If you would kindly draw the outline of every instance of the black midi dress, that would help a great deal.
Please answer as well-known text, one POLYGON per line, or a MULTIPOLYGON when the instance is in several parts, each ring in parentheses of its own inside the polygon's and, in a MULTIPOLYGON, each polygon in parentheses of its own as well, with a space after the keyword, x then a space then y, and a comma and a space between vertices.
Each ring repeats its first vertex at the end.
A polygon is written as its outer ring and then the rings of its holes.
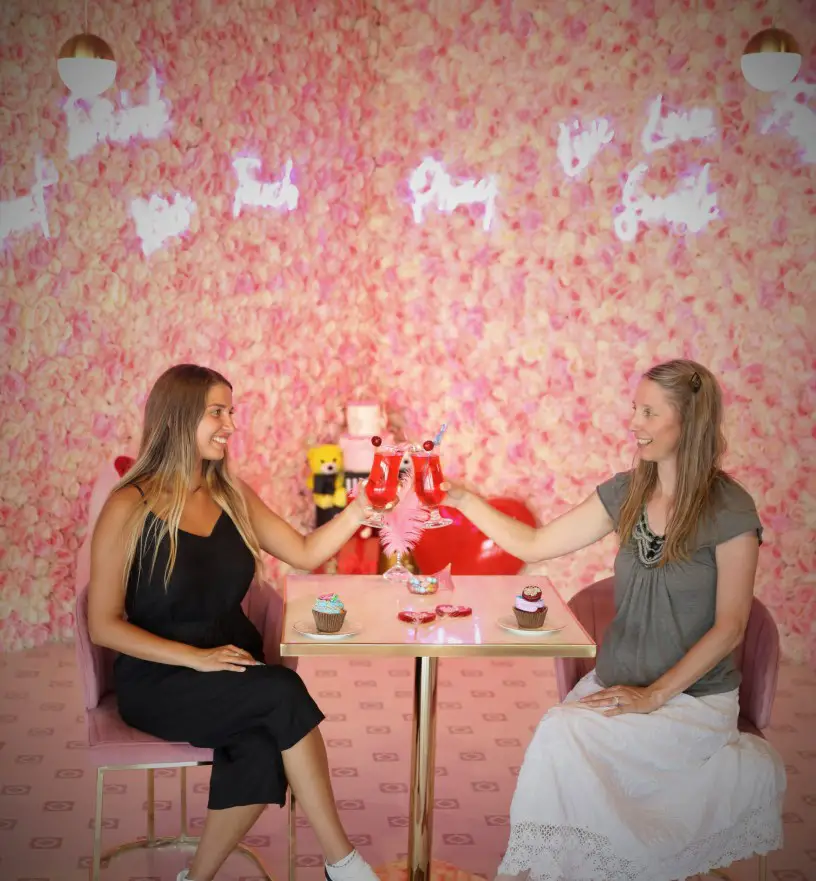
MULTIPOLYGON (((280 665, 249 666, 244 672, 199 672, 190 668, 156 663, 120 654, 115 661, 115 687, 121 716, 128 725, 168 741, 185 742, 214 750, 208 808, 219 809, 252 804, 285 804, 287 784, 281 754, 309 733, 324 717, 296 672, 280 665)), ((229 515, 222 512, 209 537, 178 530, 177 557, 169 583, 165 589, 164 576, 169 549, 169 537, 163 537, 154 566, 151 538, 154 515, 149 512, 127 584, 125 608, 128 622, 161 637, 204 649, 233 644, 251 653, 256 660, 263 661, 262 638, 240 606, 254 577, 254 559, 229 515)))

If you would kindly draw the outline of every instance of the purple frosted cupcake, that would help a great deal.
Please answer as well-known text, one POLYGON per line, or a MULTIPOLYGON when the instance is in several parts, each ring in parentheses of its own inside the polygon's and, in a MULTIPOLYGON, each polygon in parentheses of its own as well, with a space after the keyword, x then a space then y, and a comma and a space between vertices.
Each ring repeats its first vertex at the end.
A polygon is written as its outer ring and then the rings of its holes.
POLYGON ((542 598, 542 592, 539 587, 532 585, 524 588, 521 594, 515 598, 513 610, 519 627, 523 629, 535 629, 542 626, 546 618, 547 608, 542 598))

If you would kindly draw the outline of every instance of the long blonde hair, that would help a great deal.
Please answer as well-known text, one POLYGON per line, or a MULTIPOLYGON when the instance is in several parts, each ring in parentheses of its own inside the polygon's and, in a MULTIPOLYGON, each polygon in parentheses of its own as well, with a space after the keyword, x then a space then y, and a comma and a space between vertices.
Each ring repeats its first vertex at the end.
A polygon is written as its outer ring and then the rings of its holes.
MULTIPOLYGON (((179 525, 188 490, 199 459, 196 436, 198 426, 205 412, 208 392, 215 385, 232 386, 221 374, 208 368, 190 364, 179 364, 165 371, 153 386, 146 402, 143 431, 137 460, 112 492, 135 485, 144 492, 144 501, 140 499, 129 522, 124 577, 126 583, 141 543, 153 544, 152 574, 162 540, 169 535, 169 553, 164 575, 165 589, 168 585, 176 561, 179 525), (142 535, 149 511, 155 515, 146 533, 142 535)), ((202 476, 212 498, 231 519, 256 561, 256 573, 260 568, 260 547, 252 526, 243 495, 230 476, 226 451, 219 461, 205 460, 202 464, 202 476)), ((141 554, 137 562, 141 568, 141 554)))
MULTIPOLYGON (((716 379, 708 369, 691 360, 676 359, 652 367, 643 376, 661 387, 680 416, 681 433, 677 456, 677 479, 674 498, 667 523, 665 543, 660 565, 688 558, 690 545, 702 520, 711 515, 715 491, 720 484, 736 482, 722 470, 721 465, 726 449, 726 441, 722 429, 722 393, 716 379)), ((633 468, 627 495, 620 512, 618 531, 621 544, 628 543, 643 509, 656 487, 658 474, 657 463, 640 459, 633 468)))

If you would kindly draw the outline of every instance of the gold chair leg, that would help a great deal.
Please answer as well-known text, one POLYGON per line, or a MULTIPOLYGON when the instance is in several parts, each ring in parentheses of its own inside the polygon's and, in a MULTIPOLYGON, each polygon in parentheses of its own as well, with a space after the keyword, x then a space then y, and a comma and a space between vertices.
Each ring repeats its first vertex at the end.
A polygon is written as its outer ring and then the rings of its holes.
POLYGON ((154 769, 147 769, 147 843, 151 846, 156 842, 155 832, 155 774, 154 769))
MULTIPOLYGON (((148 849, 153 850, 168 847, 194 847, 198 845, 200 837, 158 837, 150 844, 144 839, 138 839, 123 843, 102 854, 101 861, 106 865, 117 856, 130 851, 148 849)), ((234 850, 242 854, 253 862, 262 875, 269 881, 274 881, 271 871, 267 868, 259 854, 250 846, 239 843, 234 850)), ((94 881, 99 881, 97 877, 94 881)))
POLYGON ((761 853, 758 857, 758 877, 759 881, 767 881, 767 855, 761 853))
POLYGON ((95 809, 93 843, 93 852, 91 872, 91 881, 99 881, 101 870, 101 858, 102 860, 101 847, 103 806, 104 784, 104 772, 98 768, 97 775, 96 800, 95 809))
POLYGON ((290 786, 289 793, 288 832, 288 875, 289 881, 296 881, 296 802, 294 793, 290 786))
MULTIPOLYGON (((197 846, 201 838, 190 836, 188 828, 187 777, 185 766, 178 766, 181 772, 180 810, 181 830, 179 835, 168 837, 155 837, 155 769, 135 765, 131 766, 115 766, 111 770, 147 770, 147 836, 122 843, 102 853, 102 832, 104 781, 105 768, 97 769, 96 803, 95 807, 93 853, 90 875, 91 881, 100 881, 102 866, 107 866, 113 858, 123 853, 135 850, 156 849, 171 846, 197 846)), ((234 849, 250 860, 267 881, 274 881, 273 876, 261 857, 253 848, 239 843, 234 849)), ((290 804, 290 841, 294 836, 294 800, 290 804)), ((294 880, 294 857, 290 861, 290 878, 294 880)))
POLYGON ((189 836, 188 823, 187 788, 187 767, 180 767, 180 816, 181 838, 186 840, 189 836))
POLYGON ((236 851, 241 853, 253 862, 267 881, 274 881, 274 878, 269 869, 267 868, 259 854, 252 848, 246 845, 239 843, 235 848, 236 851))

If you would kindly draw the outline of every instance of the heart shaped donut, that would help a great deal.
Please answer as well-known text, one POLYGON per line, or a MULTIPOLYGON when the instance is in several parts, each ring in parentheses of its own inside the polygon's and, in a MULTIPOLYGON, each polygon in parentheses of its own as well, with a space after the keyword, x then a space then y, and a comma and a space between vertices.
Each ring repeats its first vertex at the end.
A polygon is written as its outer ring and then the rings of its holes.
POLYGON ((436 617, 436 613, 429 611, 400 611, 397 616, 399 620, 409 623, 420 624, 432 622, 436 617))
POLYGON ((464 605, 455 605, 444 604, 436 606, 436 613, 441 616, 458 617, 464 617, 472 614, 472 608, 464 605))

